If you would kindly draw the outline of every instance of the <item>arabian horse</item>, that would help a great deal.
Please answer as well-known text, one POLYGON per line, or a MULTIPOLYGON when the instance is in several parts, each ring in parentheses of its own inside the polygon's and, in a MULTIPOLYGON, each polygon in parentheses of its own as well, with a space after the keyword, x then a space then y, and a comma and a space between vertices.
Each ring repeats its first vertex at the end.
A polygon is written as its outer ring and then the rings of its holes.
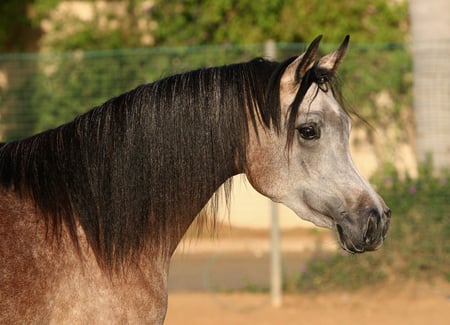
POLYGON ((255 189, 272 200, 286 205, 302 218, 334 230, 342 248, 352 254, 378 249, 385 240, 390 220, 390 210, 355 167, 349 152, 350 112, 343 109, 335 76, 349 43, 348 35, 337 50, 318 58, 319 35, 304 53, 280 63, 258 58, 248 62, 198 70, 172 76, 144 85, 114 98, 61 126, 22 140, 6 143, 0 149, 0 324, 163 324, 167 307, 167 281, 171 257, 183 235, 196 217, 208 205, 213 218, 218 198, 230 198, 230 177, 243 173, 255 189))

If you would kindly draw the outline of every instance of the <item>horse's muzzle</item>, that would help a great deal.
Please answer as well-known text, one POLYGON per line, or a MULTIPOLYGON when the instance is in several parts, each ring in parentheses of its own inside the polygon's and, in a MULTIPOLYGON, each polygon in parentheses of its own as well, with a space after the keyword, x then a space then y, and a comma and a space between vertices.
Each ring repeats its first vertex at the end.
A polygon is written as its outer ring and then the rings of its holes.
POLYGON ((349 218, 342 219, 340 223, 336 223, 336 230, 339 241, 343 249, 351 253, 362 253, 368 251, 373 251, 381 247, 386 238, 390 223, 391 217, 391 212, 389 208, 386 208, 382 216, 377 210, 371 210, 360 222, 352 220, 349 218))

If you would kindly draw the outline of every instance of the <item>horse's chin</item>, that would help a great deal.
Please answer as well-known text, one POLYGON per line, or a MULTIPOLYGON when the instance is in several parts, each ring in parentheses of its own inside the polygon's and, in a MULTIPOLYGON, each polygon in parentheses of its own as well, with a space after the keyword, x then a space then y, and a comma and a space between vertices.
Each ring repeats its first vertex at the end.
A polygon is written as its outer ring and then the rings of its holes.
POLYGON ((318 212, 314 210, 315 211, 311 211, 307 214, 297 214, 299 215, 301 219, 308 221, 319 227, 329 229, 334 229, 335 227, 335 223, 331 217, 325 215, 318 212))

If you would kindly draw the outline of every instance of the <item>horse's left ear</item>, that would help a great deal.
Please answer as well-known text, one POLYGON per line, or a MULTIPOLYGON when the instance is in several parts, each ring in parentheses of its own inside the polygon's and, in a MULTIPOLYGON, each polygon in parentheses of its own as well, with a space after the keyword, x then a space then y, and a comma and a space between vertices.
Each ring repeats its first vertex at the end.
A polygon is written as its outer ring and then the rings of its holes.
POLYGON ((323 57, 320 59, 317 65, 321 68, 335 72, 337 69, 345 54, 347 50, 350 38, 350 37, 351 36, 347 35, 342 43, 339 47, 339 48, 323 57))

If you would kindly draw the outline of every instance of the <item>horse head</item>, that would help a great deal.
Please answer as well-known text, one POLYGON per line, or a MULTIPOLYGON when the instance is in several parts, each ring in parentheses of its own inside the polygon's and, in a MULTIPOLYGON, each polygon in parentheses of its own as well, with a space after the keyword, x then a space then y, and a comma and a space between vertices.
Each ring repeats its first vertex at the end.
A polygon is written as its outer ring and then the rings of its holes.
POLYGON ((268 127, 261 124, 252 132, 247 153, 246 175, 252 185, 256 190, 275 201, 286 205, 302 218, 310 221, 317 225, 334 229, 341 245, 347 252, 358 253, 374 250, 380 247, 385 240, 390 221, 390 210, 382 199, 361 175, 355 166, 349 151, 349 137, 351 129, 351 119, 341 105, 333 84, 333 80, 337 69, 346 52, 349 41, 348 35, 338 49, 318 59, 318 49, 321 37, 316 38, 302 55, 292 59, 286 64, 279 80, 279 107, 281 111, 279 127, 268 127))

